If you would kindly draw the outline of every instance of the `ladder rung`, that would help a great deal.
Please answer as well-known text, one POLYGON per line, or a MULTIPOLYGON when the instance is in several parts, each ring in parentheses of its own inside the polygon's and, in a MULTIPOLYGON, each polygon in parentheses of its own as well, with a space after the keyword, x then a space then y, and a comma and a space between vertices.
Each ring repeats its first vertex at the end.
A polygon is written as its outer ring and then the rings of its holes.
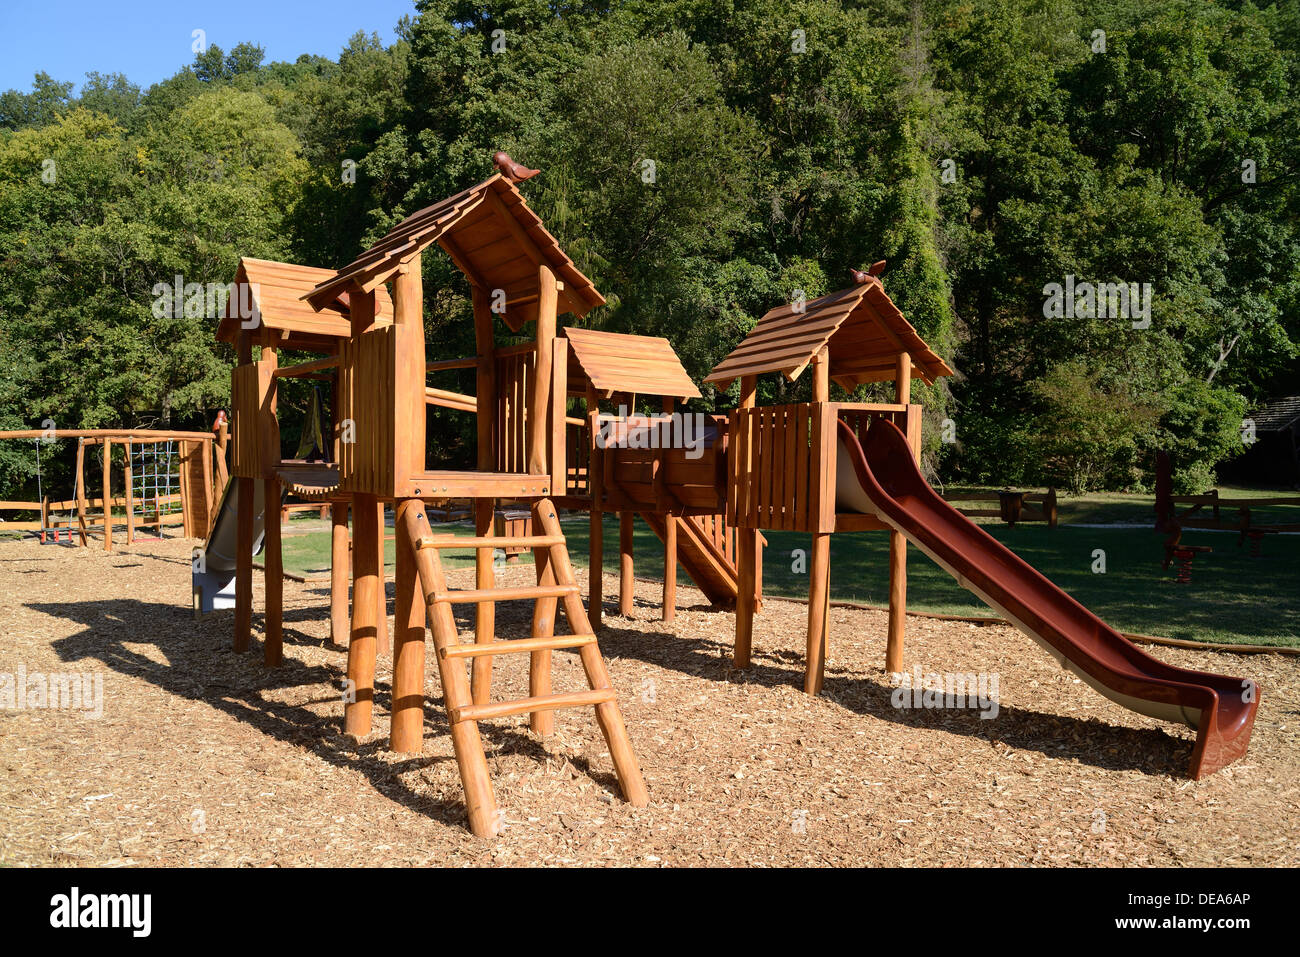
POLYGON ((508 587, 485 589, 470 589, 432 593, 426 599, 431 603, 478 603, 526 599, 555 598, 578 593, 579 588, 575 583, 566 585, 545 585, 521 587, 508 587))
POLYGON ((460 644, 438 649, 442 658, 474 657, 507 653, 530 653, 536 651, 579 647, 596 642, 595 634, 580 634, 464 644, 460 644))
POLYGON ((426 536, 417 540, 417 549, 462 549, 533 548, 548 547, 562 544, 566 541, 563 536, 489 536, 480 537, 445 535, 441 536, 426 536))
POLYGON ((452 723, 467 721, 479 721, 531 712, 548 711, 571 707, 591 706, 614 700, 617 694, 613 688, 547 695, 479 705, 470 705, 457 709, 451 709, 450 719, 452 723))

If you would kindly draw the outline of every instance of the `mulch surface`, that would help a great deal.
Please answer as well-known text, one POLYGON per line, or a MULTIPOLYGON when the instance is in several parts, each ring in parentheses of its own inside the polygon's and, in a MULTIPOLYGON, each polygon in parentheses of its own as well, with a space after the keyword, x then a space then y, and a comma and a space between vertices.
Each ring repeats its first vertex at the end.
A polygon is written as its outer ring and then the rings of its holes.
MULTIPOLYGON (((1255 678, 1264 692, 1247 758, 1199 783, 1184 779, 1194 732, 1128 712, 1093 692, 1011 627, 910 618, 906 661, 928 672, 997 672, 1001 711, 988 721, 975 710, 896 709, 884 665, 885 613, 833 607, 831 655, 821 698, 801 692, 806 607, 770 600, 756 622, 754 665, 740 672, 730 668, 733 616, 709 610, 697 590, 680 586, 676 621, 660 621, 657 584, 638 581, 636 612, 629 620, 613 614, 618 582, 608 577, 602 646, 651 795, 648 808, 631 808, 618 798, 610 760, 590 709, 559 711, 553 737, 532 736, 525 715, 482 725, 497 798, 508 825, 489 842, 469 834, 434 665, 430 657, 424 752, 416 757, 386 750, 390 662, 378 662, 375 730, 359 742, 340 732, 346 651, 328 643, 328 586, 286 581, 285 664, 274 671, 262 667, 259 634, 246 655, 231 651, 232 612, 194 621, 189 605, 189 542, 165 540, 112 553, 0 542, 0 673, 77 672, 103 676, 103 716, 48 709, 0 710, 0 865, 603 865, 1294 865, 1300 862, 1300 659, 1158 648, 1149 651, 1173 664, 1255 678)), ((526 655, 497 659, 494 697, 526 695, 526 655)), ((576 654, 555 653, 555 690, 584 688, 576 654)), ((497 606, 502 634, 526 634, 531 605, 497 606)), ((504 584, 529 584, 533 569, 527 564, 507 568, 504 584)), ((472 572, 456 571, 450 584, 469 587, 472 572)))

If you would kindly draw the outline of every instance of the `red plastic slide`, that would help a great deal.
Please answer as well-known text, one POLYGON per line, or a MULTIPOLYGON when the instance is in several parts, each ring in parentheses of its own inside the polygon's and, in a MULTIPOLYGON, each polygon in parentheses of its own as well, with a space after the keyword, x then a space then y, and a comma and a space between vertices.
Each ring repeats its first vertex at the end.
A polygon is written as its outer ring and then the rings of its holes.
POLYGON ((1007 618, 1100 693, 1134 711, 1165 720, 1184 723, 1198 731, 1188 774, 1196 780, 1220 769, 1246 753, 1260 695, 1258 687, 1251 681, 1173 667, 1147 655, 1053 584, 1048 579, 942 500, 924 480, 900 429, 882 420, 871 425, 862 444, 844 422, 839 423, 838 504, 841 509, 870 512, 904 535, 959 582, 1007 618))

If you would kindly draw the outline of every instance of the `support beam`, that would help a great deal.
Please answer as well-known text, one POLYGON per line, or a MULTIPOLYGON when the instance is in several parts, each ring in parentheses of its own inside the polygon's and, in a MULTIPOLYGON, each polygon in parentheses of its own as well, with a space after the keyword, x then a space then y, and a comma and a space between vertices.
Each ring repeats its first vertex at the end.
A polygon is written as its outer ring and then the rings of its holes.
POLYGON ((236 478, 239 507, 236 518, 236 573, 234 651, 245 652, 250 645, 252 608, 252 573, 254 529, 253 503, 254 499, 254 479, 241 476, 236 478))
MULTIPOLYGON (((496 411, 497 390, 494 321, 486 288, 476 283, 471 288, 476 344, 476 386, 477 468, 481 471, 493 471, 497 468, 496 411)), ((473 703, 484 704, 489 700, 493 660, 490 656, 484 656, 473 661, 471 688, 473 703)), ((491 643, 495 637, 495 603, 485 601, 476 608, 475 643, 491 643)), ((475 499, 474 506, 476 535, 483 537, 492 534, 495 505, 495 499, 475 499)), ((487 589, 493 587, 495 575, 493 551, 476 549, 476 588, 487 589)))
MULTIPOLYGON (((529 696, 535 698, 551 694, 552 653, 550 649, 543 649, 530 653, 529 678, 529 696)), ((548 638, 554 635, 558 599, 543 597, 535 601, 530 638, 548 638)), ((550 547, 533 548, 537 584, 544 587, 556 585, 556 580, 550 558, 550 547)), ((530 729, 540 736, 550 735, 554 729, 554 719, 552 710, 530 712, 530 729)), ((539 518, 534 512, 533 521, 535 529, 541 526, 539 518)))
POLYGON ((619 600, 620 614, 626 618, 632 615, 634 604, 634 557, 633 553, 634 541, 634 513, 622 510, 619 514, 620 572, 620 589, 619 600))
POLYGON ((354 496, 353 598, 352 623, 347 666, 348 698, 345 707, 344 731, 358 737, 364 736, 371 731, 376 653, 379 572, 376 567, 378 534, 376 501, 374 495, 358 494, 354 496))
POLYGON ((529 448, 528 453, 528 473, 534 475, 546 475, 550 473, 547 443, 550 419, 549 412, 551 399, 553 346, 556 334, 558 289, 555 276, 549 266, 543 263, 538 268, 539 297, 536 330, 537 353, 532 395, 528 407, 529 448))
POLYGON ((264 557, 263 561, 265 601, 264 620, 264 664, 269 667, 278 667, 283 661, 282 640, 283 618, 283 574, 281 532, 278 511, 272 505, 280 501, 280 486, 275 478, 263 480, 264 521, 264 557))
POLYGON ((388 626, 385 554, 385 537, 386 533, 385 516, 385 505, 382 500, 376 503, 376 525, 377 529, 376 544, 376 566, 377 582, 376 593, 377 609, 376 652, 380 655, 387 655, 391 653, 388 626))
MULTIPOLYGON (((127 526, 126 539, 128 546, 134 543, 135 530, 133 474, 132 460, 133 444, 131 440, 127 439, 124 445, 126 459, 124 471, 125 485, 126 517, 127 526)), ((188 517, 188 508, 189 498, 185 502, 185 513, 188 517)), ((202 446, 205 453, 207 446, 202 446)), ((206 529, 202 538, 207 535, 206 529)))
MULTIPOLYGON (((905 631, 907 579, 907 540, 901 532, 890 530, 890 559, 889 612, 886 657, 886 672, 899 674, 903 669, 903 654, 905 631)), ((910 357, 908 353, 900 351, 896 360, 896 403, 908 404, 910 400, 912 373, 910 357)), ((919 458, 919 446, 914 452, 919 458)))
POLYGON ((599 413, 599 394, 589 380, 586 389, 586 409, 592 445, 588 462, 588 487, 591 503, 589 518, 589 551, 588 616, 594 632, 602 627, 603 609, 603 518, 604 476, 606 452, 597 446, 596 439, 600 432, 599 413))
POLYGON ((425 616, 424 600, 419 585, 414 551, 403 543, 404 514, 415 505, 420 505, 419 500, 401 500, 395 510, 395 577, 396 587, 394 629, 392 700, 390 734, 390 750, 399 753, 418 754, 422 749, 424 712, 425 616))
MULTIPOLYGON (((823 684, 825 661, 829 651, 829 590, 830 532, 813 531, 811 547, 805 685, 805 692, 814 695, 820 693, 823 684)), ((828 348, 823 346, 813 361, 813 403, 829 403, 829 361, 828 348)), ((835 468, 835 448, 820 451, 820 469, 835 468)), ((829 487, 833 491, 833 482, 829 487)))
POLYGON ((671 512, 665 512, 664 556, 664 573, 662 607, 662 620, 672 622, 675 618, 678 554, 678 517, 671 512))
MULTIPOLYGON (((733 668, 745 668, 749 666, 751 658, 753 627, 753 617, 755 613, 755 587, 759 557, 758 530, 751 528, 739 527, 736 532, 737 538, 736 553, 738 582, 735 641, 733 651, 733 668)), ((756 400, 756 376, 741 377, 739 408, 753 408, 756 400)), ((750 461, 736 463, 743 482, 752 470, 750 461)), ((733 436, 732 455, 736 454, 733 436)))
POLYGON ((111 451, 111 440, 105 437, 102 448, 102 477, 103 533, 106 552, 112 552, 112 540, 111 475, 110 461, 111 451))
POLYGON ((331 506, 331 642, 337 647, 347 646, 350 628, 348 595, 350 563, 348 518, 349 506, 347 501, 334 501, 331 506))
MULTIPOLYGON (((485 704, 490 700, 493 660, 492 656, 481 656, 472 661, 471 693, 473 704, 485 704)), ((486 601, 478 604, 475 614, 475 642, 481 644, 489 644, 495 640, 495 602, 486 601)), ((476 549, 476 588, 482 590, 493 589, 495 582, 494 549, 476 549)), ((494 525, 495 499, 474 499, 476 536, 483 537, 492 535, 494 525)))
POLYGON ((830 533, 813 533, 811 546, 806 665, 804 689, 806 693, 815 695, 820 693, 824 677, 825 659, 828 652, 830 539, 830 533))

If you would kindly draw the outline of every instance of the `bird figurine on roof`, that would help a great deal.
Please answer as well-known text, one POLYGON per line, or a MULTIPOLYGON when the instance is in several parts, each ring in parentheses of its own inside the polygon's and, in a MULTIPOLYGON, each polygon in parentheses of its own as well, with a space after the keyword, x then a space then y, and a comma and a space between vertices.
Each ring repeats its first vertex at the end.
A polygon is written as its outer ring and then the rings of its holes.
POLYGON ((872 264, 866 272, 852 268, 849 270, 852 281, 857 285, 861 285, 867 283, 872 277, 878 277, 883 271, 886 265, 886 260, 881 260, 872 264))
POLYGON ((505 151, 499 151, 494 154, 493 160, 496 167, 513 185, 538 175, 540 169, 532 169, 515 162, 505 151))

